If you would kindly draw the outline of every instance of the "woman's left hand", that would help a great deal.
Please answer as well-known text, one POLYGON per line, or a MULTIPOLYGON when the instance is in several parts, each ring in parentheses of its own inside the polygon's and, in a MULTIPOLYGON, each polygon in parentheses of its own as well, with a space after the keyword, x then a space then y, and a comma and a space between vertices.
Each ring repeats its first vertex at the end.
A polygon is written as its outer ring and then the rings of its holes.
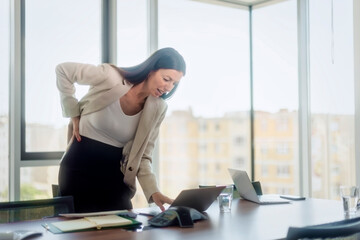
POLYGON ((162 205, 166 203, 169 204, 173 204, 171 203, 175 200, 169 198, 169 197, 166 196, 159 192, 155 192, 157 193, 152 194, 152 198, 155 203, 161 210, 161 211, 165 211, 165 207, 162 205))

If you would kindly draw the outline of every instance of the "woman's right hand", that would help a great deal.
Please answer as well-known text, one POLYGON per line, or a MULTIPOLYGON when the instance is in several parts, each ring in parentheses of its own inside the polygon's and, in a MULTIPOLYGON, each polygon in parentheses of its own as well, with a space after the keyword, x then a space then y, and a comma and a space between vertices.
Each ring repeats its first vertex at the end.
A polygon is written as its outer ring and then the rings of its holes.
POLYGON ((81 137, 79 132, 79 128, 80 116, 76 116, 78 117, 73 117, 71 118, 73 126, 73 138, 74 136, 79 143, 81 141, 81 137))

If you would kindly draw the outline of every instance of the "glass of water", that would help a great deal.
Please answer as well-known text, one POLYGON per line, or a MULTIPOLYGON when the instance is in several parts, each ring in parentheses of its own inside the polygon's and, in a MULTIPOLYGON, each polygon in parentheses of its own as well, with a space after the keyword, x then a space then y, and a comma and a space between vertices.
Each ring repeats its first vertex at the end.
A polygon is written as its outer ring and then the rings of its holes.
POLYGON ((231 207, 233 196, 233 185, 227 185, 223 190, 218 197, 219 206, 220 212, 231 212, 231 207))
POLYGON ((340 194, 342 199, 344 211, 344 214, 349 215, 355 214, 357 210, 357 205, 359 197, 359 187, 355 186, 340 186, 340 194))

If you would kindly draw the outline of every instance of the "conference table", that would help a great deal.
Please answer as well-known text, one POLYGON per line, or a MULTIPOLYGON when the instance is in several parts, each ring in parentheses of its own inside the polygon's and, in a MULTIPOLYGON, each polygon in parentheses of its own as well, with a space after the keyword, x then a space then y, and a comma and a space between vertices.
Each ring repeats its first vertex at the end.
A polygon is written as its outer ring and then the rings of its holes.
POLYGON ((40 239, 53 240, 57 239, 66 240, 116 240, 126 239, 129 240, 175 240, 179 239, 210 240, 235 239, 257 240, 268 239, 285 239, 289 226, 294 226, 299 227, 332 222, 347 219, 343 212, 341 201, 318 199, 308 199, 300 201, 292 201, 288 204, 266 205, 260 205, 241 199, 234 199, 232 205, 232 209, 230 213, 220 213, 217 201, 212 204, 206 212, 208 219, 195 222, 194 227, 190 228, 182 228, 175 226, 160 228, 155 228, 147 227, 149 217, 142 215, 137 215, 136 220, 143 223, 144 228, 136 231, 130 231, 119 228, 103 229, 69 233, 54 234, 42 227, 41 224, 67 220, 61 217, 47 218, 36 220, 12 223, 0 224, 0 232, 18 230, 28 230, 39 231, 43 233, 41 236, 34 237, 30 239, 40 239))

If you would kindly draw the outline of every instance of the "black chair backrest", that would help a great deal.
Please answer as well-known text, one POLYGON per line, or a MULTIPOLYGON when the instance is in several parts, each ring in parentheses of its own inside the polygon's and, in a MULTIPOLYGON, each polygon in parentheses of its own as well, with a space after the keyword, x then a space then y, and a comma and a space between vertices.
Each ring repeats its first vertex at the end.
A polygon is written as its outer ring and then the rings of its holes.
POLYGON ((59 187, 60 186, 56 184, 52 184, 52 191, 53 197, 57 197, 61 195, 60 192, 59 187))
POLYGON ((339 239, 339 237, 345 237, 343 239, 360 239, 360 217, 339 221, 325 224, 309 226, 305 227, 289 227, 286 240, 309 239, 339 239))
POLYGON ((62 196, 48 199, 34 200, 19 201, 7 202, 0 202, 0 223, 7 223, 28 220, 41 219, 45 217, 50 217, 57 216, 61 213, 74 213, 74 202, 72 196, 62 196))

